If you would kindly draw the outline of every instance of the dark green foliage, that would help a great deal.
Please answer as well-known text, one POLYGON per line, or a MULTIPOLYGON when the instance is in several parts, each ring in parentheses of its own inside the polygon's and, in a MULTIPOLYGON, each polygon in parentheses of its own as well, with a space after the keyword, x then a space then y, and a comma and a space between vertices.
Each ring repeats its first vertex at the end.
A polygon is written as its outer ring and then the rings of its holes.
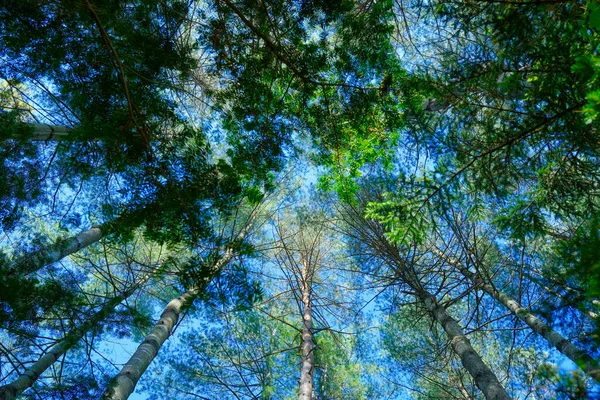
MULTIPOLYGON (((223 220, 237 216, 239 204, 257 205, 272 192, 287 161, 305 151, 321 170, 320 188, 335 191, 343 202, 342 223, 370 225, 367 230, 352 232, 347 244, 367 283, 377 290, 392 290, 383 340, 392 367, 403 361, 406 381, 421 390, 420 397, 478 397, 476 386, 461 368, 441 330, 430 324, 414 293, 426 289, 448 308, 513 393, 533 391, 539 379, 550 380, 539 392, 555 386, 558 398, 584 396, 588 387, 581 379, 557 375, 550 366, 532 375, 542 358, 518 321, 504 312, 436 251, 445 252, 535 312, 542 311, 566 336, 591 350, 588 316, 598 312, 600 245, 598 220, 600 176, 600 60, 598 56, 600 9, 596 1, 358 1, 338 0, 275 1, 223 0, 207 2, 132 0, 6 0, 0 7, 0 158, 0 223, 4 233, 17 226, 22 209, 50 217, 61 229, 80 230, 87 223, 99 223, 118 245, 136 240, 138 228, 149 241, 187 249, 198 256, 188 260, 177 254, 159 268, 135 301, 127 301, 102 314, 83 338, 140 336, 152 326, 153 299, 178 290, 199 289, 202 304, 186 311, 191 317, 210 309, 181 341, 191 347, 176 351, 166 383, 174 388, 152 388, 154 398, 189 396, 178 389, 225 397, 227 379, 249 398, 279 398, 293 391, 293 363, 286 352, 297 347, 298 332, 283 313, 272 321, 252 308, 271 288, 263 288, 247 262, 220 264, 225 253, 253 257, 258 251, 246 240, 227 243, 223 220), (60 143, 30 143, 31 123, 36 121, 71 127, 69 137, 60 143), (236 310, 235 321, 228 321, 225 309, 236 310), (407 38, 414 48, 408 50, 399 43, 407 38)), ((101 304, 137 275, 124 267, 102 269, 84 254, 86 277, 72 264, 59 272, 52 268, 27 278, 0 272, 0 323, 15 343, 35 336, 60 338, 101 304)), ((373 397, 354 353, 355 342, 325 332, 316 336, 318 397, 336 399, 373 397)), ((99 395, 96 378, 71 371, 39 394, 48 398, 88 398, 99 395)), ((337 292, 314 316, 316 331, 327 330, 326 318, 351 295, 337 292)), ((308 233, 319 212, 309 207, 298 212, 297 228, 308 233)), ((22 237, 6 237, 20 246, 18 255, 44 242, 25 232, 22 237)), ((298 178, 313 178, 314 171, 292 170, 298 178)), ((334 282, 318 282, 318 290, 334 282)), ((340 251, 335 242, 326 251, 340 251)))
POLYGON ((34 276, 25 277, 18 275, 7 273, 6 260, 3 255, 0 265, 0 324, 3 328, 13 331, 23 330, 28 331, 34 326, 31 322, 50 314, 74 307, 78 301, 76 286, 78 281, 75 277, 56 274, 52 277, 39 278, 34 276))
POLYGON ((97 333, 121 339, 128 338, 137 341, 143 340, 143 337, 151 330, 155 323, 151 310, 146 308, 144 303, 140 302, 134 307, 125 305, 116 309, 110 315, 111 320, 118 321, 116 324, 103 324, 97 328, 97 333))
POLYGON ((65 380, 59 385, 43 389, 37 392, 45 399, 58 400, 92 400, 97 399, 101 392, 101 388, 98 383, 97 379, 93 376, 87 376, 80 374, 79 375, 65 380))
MULTIPOLYGON (((598 216, 594 216, 587 223, 580 227, 571 239, 563 241, 558 247, 561 257, 561 271, 554 271, 553 277, 565 287, 575 288, 577 293, 570 293, 569 297, 573 299, 575 307, 585 310, 591 310, 596 313, 600 312, 598 301, 600 297, 600 224, 598 216)), ((591 337, 600 345, 600 321, 595 319, 595 332, 591 333, 591 337)))
POLYGON ((544 365, 538 372, 538 377, 540 380, 550 382, 551 384, 550 388, 539 388, 535 391, 537 395, 553 400, 583 400, 591 398, 594 394, 590 393, 585 385, 585 381, 582 376, 578 371, 570 372, 562 372, 549 365, 544 365))
POLYGON ((181 267, 182 271, 180 280, 185 289, 189 289, 197 287, 205 288, 221 271, 215 265, 220 259, 219 253, 215 252, 211 252, 206 257, 194 257, 189 260, 183 265, 181 267))
MULTIPOLYGON (((148 222, 148 235, 162 241, 198 240, 207 235, 209 214, 204 210, 214 203, 230 203, 231 197, 242 193, 235 174, 229 173, 222 179, 218 175, 223 166, 211 167, 208 154, 209 147, 202 132, 190 128, 178 114, 170 96, 174 73, 182 78, 196 65, 190 54, 194 46, 180 37, 188 5, 180 1, 161 3, 139 1, 131 3, 78 1, 72 4, 57 2, 7 2, 0 10, 0 52, 12 62, 1 65, 0 78, 33 85, 47 95, 44 113, 55 111, 59 123, 76 127, 70 133, 69 144, 57 146, 51 177, 59 177, 61 183, 74 188, 92 180, 95 189, 110 199, 107 207, 119 209, 118 214, 137 214, 137 221, 128 222, 133 227, 148 222), (116 199, 111 197, 109 181, 116 177, 123 195, 116 199), (179 228, 165 231, 165 226, 179 219, 179 228), (140 208, 154 219, 147 222, 141 215, 140 208)), ((7 148, 13 156, 20 156, 21 164, 15 178, 6 177, 2 182, 11 185, 10 199, 34 200, 43 193, 44 187, 36 179, 43 171, 35 162, 39 155, 22 153, 29 147, 15 144, 14 148, 7 148), (25 161, 27 156, 31 157, 30 165, 25 161)), ((6 222, 14 220, 15 212, 7 213, 6 222)), ((7 204, 6 210, 10 210, 22 204, 7 204)), ((7 136, 14 131, 7 123, 7 136)), ((7 165, 3 171, 17 165, 7 165)))
POLYGON ((30 205, 41 193, 42 182, 40 182, 41 175, 40 150, 35 144, 28 142, 29 129, 23 127, 18 121, 18 113, 14 111, 5 112, 0 109, 0 141, 2 145, 0 149, 0 158, 3 162, 0 166, 0 229, 7 231, 12 230, 19 218, 21 209, 26 205, 30 205), (15 140, 15 137, 24 137, 20 140, 15 140))
POLYGON ((237 309, 242 310, 248 309, 257 301, 262 299, 262 290, 259 282, 250 277, 246 268, 240 264, 219 265, 222 255, 215 252, 201 258, 194 257, 181 266, 180 280, 185 289, 198 288, 202 289, 201 299, 209 304, 218 304, 222 306, 233 306, 237 309))
POLYGON ((577 271, 578 279, 581 284, 585 285, 585 289, 590 298, 600 298, 600 239, 599 235, 600 229, 599 217, 595 217, 587 224, 581 228, 573 238, 563 244, 562 249, 566 264, 577 271))
MULTIPOLYGON (((597 181, 597 174, 585 172, 592 163, 596 171, 598 139, 594 125, 588 125, 580 112, 586 93, 584 76, 571 70, 580 56, 587 53, 598 38, 582 34, 579 25, 583 17, 583 8, 575 4, 559 2, 539 5, 517 4, 512 5, 476 3, 467 8, 451 2, 445 4, 446 22, 458 24, 481 38, 474 59, 469 59, 467 52, 449 62, 463 61, 467 67, 452 71, 445 77, 451 86, 456 81, 460 92, 455 98, 456 125, 448 146, 455 151, 454 169, 468 167, 465 173, 469 178, 470 187, 482 189, 500 196, 509 196, 516 191, 525 202, 535 202, 538 215, 549 206, 559 216, 596 205, 587 201, 586 195, 597 181)), ((533 210, 521 208, 525 213, 533 210)))
POLYGON ((427 104, 435 103, 445 105, 440 110, 415 111, 407 121, 410 128, 400 151, 407 159, 393 159, 395 168, 405 169, 410 182, 389 193, 384 204, 372 206, 370 216, 386 223, 394 240, 401 241, 410 236, 422 237, 431 220, 424 223, 424 213, 456 207, 472 207, 471 199, 476 198, 480 209, 494 210, 496 225, 514 238, 542 237, 554 224, 584 218, 598 209, 597 188, 600 183, 599 166, 599 126, 588 111, 583 110, 588 94, 595 86, 597 68, 594 60, 600 38, 594 25, 596 9, 595 3, 580 4, 567 2, 437 2, 430 8, 408 2, 417 14, 425 13, 428 23, 447 28, 449 33, 434 31, 428 33, 433 41, 452 44, 433 45, 426 50, 441 54, 431 66, 426 63, 418 64, 424 78, 417 84, 419 96, 427 104))
POLYGON ((0 17, 2 29, 2 53, 15 61, 10 65, 4 65, 3 76, 43 77, 52 79, 80 121, 94 131, 85 132, 95 138, 99 132, 124 142, 139 145, 140 141, 149 141, 152 136, 142 137, 150 132, 140 132, 141 125, 150 122, 146 118, 172 114, 171 105, 158 95, 158 90, 166 87, 169 81, 166 74, 168 70, 189 71, 193 63, 188 54, 190 49, 178 40, 179 29, 188 4, 181 1, 162 3, 140 1, 125 3, 110 1, 77 1, 71 4, 49 1, 9 1, 4 3, 0 17))
POLYGON ((208 286, 203 299, 208 303, 215 303, 224 306, 232 307, 238 311, 249 310, 255 303, 259 302, 263 299, 264 293, 260 283, 248 272, 247 268, 240 264, 232 264, 215 277, 209 286, 208 286))
POLYGON ((216 93, 218 104, 224 108, 224 126, 230 133, 228 155, 239 174, 249 180, 281 167, 282 162, 294 148, 293 140, 307 132, 318 146, 320 162, 330 167, 341 191, 362 165, 385 153, 382 148, 393 141, 393 131, 401 125, 399 97, 404 76, 395 58, 389 56, 393 51, 389 41, 391 15, 389 2, 376 2, 356 10, 350 2, 321 3, 305 2, 297 9, 295 3, 275 2, 259 7, 243 3, 237 4, 219 1, 216 13, 206 10, 200 11, 200 18, 209 22, 200 32, 201 46, 207 49, 214 59, 213 71, 225 77, 226 89, 216 93), (360 157, 356 160, 348 157, 348 151, 360 157))

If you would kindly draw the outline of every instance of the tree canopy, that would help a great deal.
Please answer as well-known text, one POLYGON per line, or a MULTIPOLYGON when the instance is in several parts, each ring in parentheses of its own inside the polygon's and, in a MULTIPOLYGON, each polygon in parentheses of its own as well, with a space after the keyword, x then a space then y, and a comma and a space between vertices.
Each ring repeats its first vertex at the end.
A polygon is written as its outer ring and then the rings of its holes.
POLYGON ((0 10, 0 399, 193 399, 583 399, 600 397, 600 6, 596 0, 364 0, 211 0, 43 0, 6 0, 0 10))

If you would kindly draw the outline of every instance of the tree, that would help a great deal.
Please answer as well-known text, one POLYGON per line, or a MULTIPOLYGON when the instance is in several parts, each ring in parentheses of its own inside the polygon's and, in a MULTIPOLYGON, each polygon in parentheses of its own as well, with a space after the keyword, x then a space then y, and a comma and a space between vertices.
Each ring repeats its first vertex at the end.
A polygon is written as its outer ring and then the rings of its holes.
POLYGON ((188 288, 184 293, 169 302, 162 313, 160 318, 152 330, 120 372, 116 375, 107 388, 101 398, 107 400, 127 399, 133 392, 138 381, 158 353, 162 345, 166 341, 177 322, 181 313, 210 283, 236 255, 236 249, 252 229, 254 214, 260 209, 256 208, 251 212, 246 221, 234 221, 231 235, 222 255, 211 255, 205 259, 183 268, 188 270, 185 276, 188 280, 187 284, 188 288))
POLYGON ((73 346, 90 330, 97 327, 99 323, 104 321, 111 312, 113 312, 116 306, 129 297, 146 282, 148 278, 145 278, 107 302, 103 307, 80 326, 67 333, 57 344, 52 347, 39 359, 14 381, 6 385, 0 386, 0 394, 3 399, 9 400, 14 398, 32 385, 38 377, 44 373, 49 367, 61 357, 73 346))
POLYGON ((192 311, 201 325, 188 324, 183 341, 176 346, 178 354, 194 353, 193 362, 187 363, 167 355, 163 356, 158 379, 145 387, 152 389, 156 385, 163 385, 171 397, 185 397, 191 393, 202 393, 207 397, 242 398, 296 398, 307 395, 311 398, 366 398, 366 392, 374 387, 365 381, 367 364, 353 359, 358 353, 347 333, 340 333, 339 324, 345 325, 352 315, 351 300, 344 293, 343 262, 338 251, 343 249, 335 243, 335 235, 329 230, 327 221, 308 205, 298 210, 296 201, 291 201, 287 195, 282 198, 283 205, 276 203, 274 215, 270 223, 264 227, 265 235, 257 249, 262 253, 262 262, 250 262, 247 266, 250 276, 259 276, 264 285, 262 300, 250 308, 231 298, 225 286, 218 296, 206 298, 201 307, 192 311), (330 272, 333 265, 337 266, 335 275, 330 272), (301 392, 305 386, 313 387, 307 392, 301 392), (307 311, 310 318, 310 324, 306 323, 307 311))
POLYGON ((503 398, 555 391, 562 396, 595 396, 593 383, 578 374, 564 374, 556 347, 598 381, 598 193, 598 48, 600 8, 592 1, 493 1, 457 2, 313 0, 299 2, 234 0, 186 1, 9 1, 0 7, 0 241, 0 289, 1 383, 6 397, 22 394, 42 398, 84 398, 88 397, 127 398, 139 382, 156 398, 149 367, 161 348, 157 371, 169 371, 169 395, 226 397, 271 398, 294 396, 296 387, 303 398, 389 398, 403 384, 426 396, 503 398), (264 226, 263 236, 277 236, 275 241, 244 236, 245 216, 281 185, 289 207, 302 203, 279 171, 300 155, 310 161, 286 173, 334 193, 330 202, 320 203, 312 191, 305 209, 264 226), (106 342, 123 337, 142 344, 124 367, 106 355, 106 342), (401 354, 419 358, 419 343, 436 354, 426 360, 435 372, 425 378, 413 360, 399 363, 405 370, 392 369, 401 354), (371 365, 384 359, 363 307, 373 313, 371 321, 386 320, 386 348, 390 355, 378 370, 371 365), (135 243, 171 253, 170 259, 141 257, 135 243), (184 314, 195 321, 165 346, 184 314), (335 214, 345 238, 325 229, 335 214), (302 363, 299 386, 293 380, 294 354, 302 363), (149 318, 154 308, 165 309, 157 325, 149 318), (398 385, 381 389, 383 378, 398 385), (312 261, 333 253, 333 260, 312 261), (383 368, 393 373, 375 377, 383 368))
MULTIPOLYGON (((18 376, 12 381, 2 386, 0 391, 2 398, 11 399, 30 387, 38 380, 48 383, 48 375, 44 373, 61 359, 64 365, 66 353, 70 350, 79 347, 89 338, 99 337, 112 327, 122 324, 143 323, 144 319, 139 311, 132 312, 124 303, 144 289, 150 280, 154 279, 161 268, 168 251, 140 242, 139 237, 134 242, 126 245, 119 243, 110 244, 94 254, 94 252, 79 256, 85 259, 87 279, 79 277, 75 282, 63 281, 62 285, 72 284, 79 285, 79 292, 71 289, 67 293, 59 284, 54 290, 58 290, 58 295, 66 298, 55 301, 41 312, 34 310, 23 316, 15 313, 7 320, 3 319, 3 327, 6 331, 6 345, 10 346, 22 340, 19 336, 29 331, 26 341, 22 344, 26 346, 26 355, 12 355, 20 367, 6 373, 3 378, 18 376), (23 326, 20 332, 18 322, 23 326), (39 321, 34 324, 30 321, 39 321)), ((29 301, 26 296, 21 296, 18 301, 29 301)), ((35 286, 27 289, 35 294, 35 286)), ((32 280, 36 285, 38 280, 32 280)))
MULTIPOLYGON (((417 249, 400 248, 388 241, 383 226, 376 222, 365 219, 362 209, 347 205, 342 211, 342 219, 346 225, 344 229, 351 238, 364 248, 365 254, 372 254, 382 264, 390 269, 394 277, 392 279, 405 286, 407 294, 412 295, 425 309, 433 320, 443 328, 454 351, 460 358, 463 366, 471 374, 477 386, 485 395, 487 399, 506 399, 510 398, 496 376, 483 361, 481 357, 474 349, 457 321, 449 315, 445 307, 427 287, 427 282, 433 280, 427 276, 429 271, 427 265, 421 266, 415 263, 420 257, 417 249)), ((362 197, 362 208, 366 203, 368 198, 362 197)))
MULTIPOLYGON (((557 332, 530 312, 507 294, 499 290, 493 283, 488 283, 478 272, 472 273, 468 267, 442 250, 433 247, 434 253, 458 270, 463 275, 471 281, 473 285, 479 288, 489 295, 509 310, 513 314, 522 321, 526 323, 532 330, 546 339, 552 346, 565 355, 586 372, 589 376, 598 381, 600 372, 600 364, 584 351, 579 349, 557 332)), ((480 250, 467 241, 466 236, 459 222, 455 222, 455 232, 459 240, 465 248, 468 255, 467 259, 477 264, 476 272, 484 262, 477 255, 489 252, 485 250, 480 250)), ((481 238, 477 243, 484 242, 481 238)), ((489 268, 482 267, 488 271, 489 268)))

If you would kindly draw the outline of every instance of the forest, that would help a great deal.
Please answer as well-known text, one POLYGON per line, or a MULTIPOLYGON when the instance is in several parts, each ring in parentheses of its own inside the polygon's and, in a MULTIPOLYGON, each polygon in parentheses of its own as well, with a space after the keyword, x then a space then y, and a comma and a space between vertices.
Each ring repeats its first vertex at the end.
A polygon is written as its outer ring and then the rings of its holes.
POLYGON ((203 400, 600 399, 600 1, 588 0, 2 0, 0 8, 0 399, 203 400))

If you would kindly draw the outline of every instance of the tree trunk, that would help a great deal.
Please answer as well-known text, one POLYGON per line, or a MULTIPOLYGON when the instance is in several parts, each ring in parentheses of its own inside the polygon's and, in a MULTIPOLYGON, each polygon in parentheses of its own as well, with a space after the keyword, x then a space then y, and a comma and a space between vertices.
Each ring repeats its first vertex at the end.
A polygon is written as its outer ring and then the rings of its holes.
POLYGON ((6 137, 2 140, 9 139, 35 141, 59 141, 72 139, 71 131, 72 129, 65 126, 33 123, 21 123, 20 126, 21 130, 6 137))
POLYGON ((184 306, 191 303, 200 291, 196 289, 190 289, 177 298, 170 301, 163 311, 159 320, 150 333, 144 340, 133 355, 117 375, 113 379, 103 394, 100 400, 123 400, 128 398, 133 392, 137 383, 152 361, 156 356, 160 348, 170 335, 179 318, 184 306))
POLYGON ((299 400, 312 400, 314 388, 313 378, 314 362, 314 346, 312 332, 313 326, 313 322, 311 298, 311 286, 308 260, 302 259, 302 285, 301 290, 303 309, 302 334, 302 342, 301 346, 302 352, 302 365, 300 381, 299 400))
POLYGON ((442 327, 450 340, 454 352, 460 357, 462 364, 474 379, 476 385, 483 393, 487 400, 509 400, 510 398, 496 376, 483 361, 479 355, 473 348, 470 342, 463 332, 459 325, 436 300, 430 293, 422 290, 418 295, 429 312, 432 316, 442 327))
POLYGON ((71 133, 71 129, 67 127, 63 126, 56 126, 44 124, 28 124, 33 127, 33 133, 30 140, 39 141, 59 141, 64 140, 69 138, 71 133))
POLYGON ((56 344, 14 381, 4 386, 0 387, 0 400, 11 400, 28 388, 57 360, 79 341, 87 332, 94 328, 97 324, 106 319, 121 302, 132 295, 135 291, 145 283, 150 275, 119 295, 108 301, 102 308, 83 324, 69 332, 61 341, 56 344))
POLYGON ((422 288, 419 275, 415 271, 412 265, 404 260, 398 247, 391 243, 386 236, 384 227, 378 222, 366 219, 360 210, 351 206, 346 209, 348 213, 344 219, 355 233, 350 234, 367 245, 383 261, 390 265, 398 281, 407 285, 416 293, 416 297, 421 301, 434 320, 441 325, 450 340, 451 345, 454 351, 459 357, 463 366, 473 378, 477 386, 483 393, 487 400, 509 400, 510 398, 496 376, 484 362, 475 350, 457 322, 447 312, 444 307, 440 306, 434 296, 422 288))
MULTIPOLYGON (((218 260, 212 268, 212 272, 206 277, 204 282, 200 285, 187 291, 177 298, 170 301, 163 311, 159 320, 150 333, 138 347, 136 351, 116 376, 112 380, 99 400, 125 400, 132 394, 139 380, 149 366, 152 361, 157 355, 161 347, 168 338, 177 322, 181 313, 186 305, 191 304, 198 295, 234 256, 234 249, 228 248, 222 258, 218 260)), ((238 236, 239 239, 243 238, 250 226, 247 226, 238 236)))
POLYGON ((460 263, 444 257, 445 260, 457 269, 466 277, 490 296, 510 310, 512 314, 527 324, 532 330, 540 335, 544 338, 553 346, 577 365, 588 375, 596 381, 600 383, 600 364, 585 352, 579 349, 568 340, 524 308, 516 301, 512 299, 506 294, 498 290, 491 285, 486 283, 479 274, 473 273, 460 263))
POLYGON ((8 265, 8 275, 16 274, 27 275, 37 271, 45 266, 58 261, 69 255, 74 253, 85 247, 98 241, 109 233, 108 226, 105 224, 100 226, 96 226, 73 237, 60 240, 41 249, 25 255, 14 260, 8 265))

